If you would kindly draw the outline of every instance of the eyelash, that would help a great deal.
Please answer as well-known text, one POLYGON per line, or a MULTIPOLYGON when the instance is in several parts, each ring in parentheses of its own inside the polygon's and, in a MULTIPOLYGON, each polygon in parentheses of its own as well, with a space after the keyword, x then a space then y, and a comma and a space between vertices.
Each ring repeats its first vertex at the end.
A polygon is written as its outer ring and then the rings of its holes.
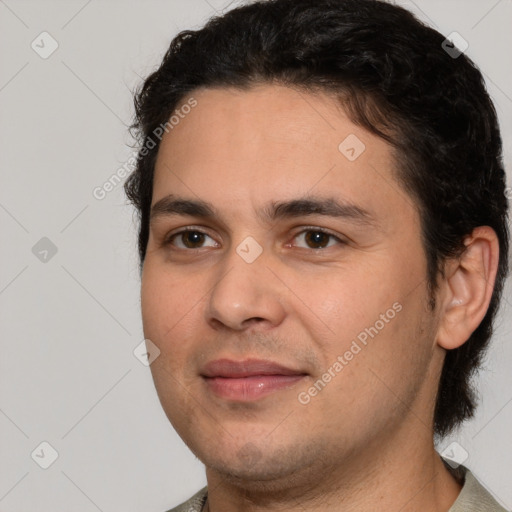
MULTIPOLYGON (((293 237, 293 239, 297 238, 298 236, 309 232, 318 233, 322 233, 337 241, 339 245, 346 245, 346 242, 338 237, 338 236, 327 230, 313 226, 307 226, 302 228, 302 230, 296 233, 293 237)), ((173 240, 183 234, 189 232, 194 232, 203 234, 213 239, 209 234, 202 230, 192 226, 172 234, 167 237, 164 242, 164 246, 173 246, 173 240)), ((205 247, 193 248, 185 248, 177 247, 176 250, 186 251, 188 252, 199 251, 205 247)), ((300 249, 308 249, 312 251, 324 251, 330 247, 329 245, 326 247, 316 249, 300 247, 300 249)))

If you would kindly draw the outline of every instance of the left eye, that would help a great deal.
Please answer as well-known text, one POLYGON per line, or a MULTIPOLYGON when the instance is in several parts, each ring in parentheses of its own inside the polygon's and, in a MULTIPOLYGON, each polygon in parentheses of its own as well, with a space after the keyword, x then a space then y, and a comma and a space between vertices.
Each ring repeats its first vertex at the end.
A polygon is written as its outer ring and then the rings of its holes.
POLYGON ((307 229, 297 234, 294 238, 301 238, 305 241, 308 246, 305 248, 316 249, 322 249, 330 246, 329 243, 329 239, 342 244, 342 240, 330 233, 320 230, 307 229))

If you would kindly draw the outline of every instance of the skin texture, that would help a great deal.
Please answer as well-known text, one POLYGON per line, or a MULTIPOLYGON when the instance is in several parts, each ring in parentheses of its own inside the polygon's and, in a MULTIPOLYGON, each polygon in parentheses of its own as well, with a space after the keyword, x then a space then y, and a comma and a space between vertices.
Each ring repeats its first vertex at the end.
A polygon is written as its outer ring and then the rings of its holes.
POLYGON ((351 122, 333 97, 320 93, 307 93, 276 85, 259 85, 247 90, 213 89, 193 91, 198 105, 162 139, 155 170, 153 205, 168 195, 209 202, 218 214, 212 220, 189 215, 152 217, 141 295, 144 333, 162 352, 150 366, 162 407, 178 433, 207 468, 210 511, 261 510, 418 510, 447 511, 461 490, 434 450, 432 419, 436 392, 445 352, 464 343, 486 313, 496 271, 498 244, 491 228, 479 227, 467 241, 468 249, 461 259, 446 263, 446 277, 440 281, 435 312, 428 310, 425 255, 421 243, 417 206, 393 177, 395 165, 389 145, 351 122), (290 386, 254 400, 240 401, 217 396, 201 375, 206 363, 223 358, 239 361, 255 358, 269 360, 301 372, 304 377, 290 386), (307 197, 343 200, 368 212, 368 221, 315 214, 269 221, 260 213, 268 204, 307 197), (359 334, 376 323, 395 303, 401 308, 351 359, 343 357, 359 334), (365 150, 352 162, 337 147, 351 133, 365 144, 365 150), (250 264, 236 250, 250 236, 263 250, 250 264), (305 404, 298 401, 331 367, 331 380, 305 404), (205 237, 174 236, 186 227, 205 233, 205 237), (340 371, 332 370, 340 355, 346 363, 340 371), (315 234, 320 229, 328 230, 334 237, 315 234))

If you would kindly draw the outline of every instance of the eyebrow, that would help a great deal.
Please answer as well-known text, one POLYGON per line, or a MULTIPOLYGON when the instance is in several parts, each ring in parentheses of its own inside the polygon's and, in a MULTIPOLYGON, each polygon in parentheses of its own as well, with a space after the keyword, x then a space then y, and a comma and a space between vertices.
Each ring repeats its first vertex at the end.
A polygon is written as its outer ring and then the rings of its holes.
MULTIPOLYGON (((272 201, 259 212, 259 217, 268 222, 289 218, 294 218, 311 215, 318 215, 337 218, 343 218, 358 224, 372 226, 377 224, 376 220, 368 211, 361 207, 351 203, 330 197, 326 198, 309 196, 281 202, 272 201)), ((158 201, 151 207, 150 222, 160 217, 181 216, 188 216, 206 219, 214 219, 218 216, 213 205, 202 200, 194 200, 182 198, 169 194, 158 201)))

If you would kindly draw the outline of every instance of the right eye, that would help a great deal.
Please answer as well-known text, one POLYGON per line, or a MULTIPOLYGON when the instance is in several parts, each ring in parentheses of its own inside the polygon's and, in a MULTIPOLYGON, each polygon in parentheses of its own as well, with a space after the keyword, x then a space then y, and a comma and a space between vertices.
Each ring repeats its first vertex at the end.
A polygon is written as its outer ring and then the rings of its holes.
MULTIPOLYGON (((204 247, 202 244, 204 243, 206 238, 213 240, 210 236, 203 232, 196 229, 186 229, 173 234, 167 238, 165 245, 170 245, 176 247, 181 250, 189 250, 200 249, 204 247), (181 246, 174 241, 176 240, 181 241, 181 246)), ((211 247, 215 247, 218 245, 217 242, 213 241, 213 245, 208 245, 211 247)))

